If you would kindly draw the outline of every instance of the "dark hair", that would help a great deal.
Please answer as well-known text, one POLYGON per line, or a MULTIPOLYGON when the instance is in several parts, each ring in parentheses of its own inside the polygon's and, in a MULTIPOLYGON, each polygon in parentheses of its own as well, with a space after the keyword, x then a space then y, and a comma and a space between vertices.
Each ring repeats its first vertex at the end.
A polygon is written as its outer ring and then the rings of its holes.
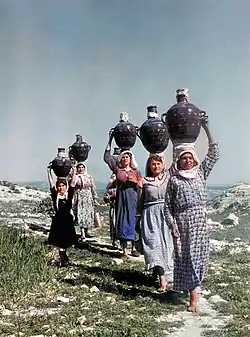
MULTIPOLYGON (((151 156, 150 156, 147 161, 146 164, 145 176, 148 177, 152 177, 153 175, 151 169, 151 167, 150 167, 153 160, 158 161, 162 163, 163 163, 163 161, 162 157, 156 154, 151 156)), ((164 171, 164 168, 163 169, 164 171)))
POLYGON ((66 186, 67 188, 67 180, 64 178, 58 178, 56 182, 56 188, 58 188, 59 184, 62 184, 66 186))

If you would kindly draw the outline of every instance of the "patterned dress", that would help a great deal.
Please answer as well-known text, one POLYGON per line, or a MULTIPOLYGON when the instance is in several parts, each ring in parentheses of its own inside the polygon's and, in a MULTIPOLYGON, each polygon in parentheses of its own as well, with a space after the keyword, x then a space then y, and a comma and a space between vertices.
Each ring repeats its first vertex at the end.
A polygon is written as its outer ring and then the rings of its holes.
POLYGON ((209 230, 207 222, 206 207, 207 196, 206 185, 206 181, 214 165, 219 157, 219 149, 218 144, 209 144, 209 150, 204 160, 198 169, 196 177, 191 179, 186 179, 177 174, 170 177, 166 193, 165 207, 164 211, 166 220, 169 227, 177 226, 181 237, 174 239, 174 249, 175 253, 174 268, 174 290, 179 291, 191 291, 201 284, 203 280, 207 265, 209 261, 209 230))
POLYGON ((143 181, 141 202, 143 203, 143 207, 141 223, 141 230, 143 250, 145 261, 148 270, 149 270, 157 266, 163 267, 168 282, 173 282, 173 242, 171 232, 165 221, 164 214, 164 201, 168 179, 168 175, 165 173, 156 178, 145 177, 143 181))
MULTIPOLYGON (((130 181, 127 176, 128 172, 118 166, 116 162, 112 157, 109 150, 106 150, 104 156, 104 161, 108 164, 110 168, 116 175, 117 187, 116 191, 115 214, 115 236, 117 239, 124 240, 133 241, 135 238, 135 219, 137 207, 137 183, 130 181)), ((139 170, 137 169, 131 168, 129 172, 130 176, 133 176, 139 182, 142 178, 139 170)))
POLYGON ((93 177, 85 173, 80 180, 78 176, 77 183, 75 189, 73 210, 75 217, 75 225, 81 228, 88 229, 92 227, 94 223, 94 207, 97 200, 97 195, 93 177))

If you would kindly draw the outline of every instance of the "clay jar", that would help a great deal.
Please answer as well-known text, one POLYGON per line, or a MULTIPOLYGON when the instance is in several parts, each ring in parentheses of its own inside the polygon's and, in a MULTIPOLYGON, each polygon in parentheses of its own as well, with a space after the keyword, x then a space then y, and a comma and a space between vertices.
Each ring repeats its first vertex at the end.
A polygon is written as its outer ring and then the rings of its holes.
POLYGON ((159 117, 157 111, 157 106, 147 106, 147 119, 141 126, 138 130, 137 134, 141 141, 145 149, 150 153, 160 153, 166 150, 169 142, 169 135, 167 127, 162 121, 159 117))

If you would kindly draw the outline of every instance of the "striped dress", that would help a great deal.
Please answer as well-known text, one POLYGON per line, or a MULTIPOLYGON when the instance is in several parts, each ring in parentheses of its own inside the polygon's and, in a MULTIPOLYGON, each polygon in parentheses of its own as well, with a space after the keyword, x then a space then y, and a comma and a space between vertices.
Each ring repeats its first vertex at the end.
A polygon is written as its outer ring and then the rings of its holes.
POLYGON ((144 257, 147 268, 149 270, 157 266, 163 267, 168 282, 173 282, 173 242, 171 233, 165 221, 164 214, 164 203, 166 190, 168 179, 168 175, 165 173, 160 176, 155 178, 145 177, 143 181, 141 199, 143 206, 141 222, 141 231, 143 250, 144 257))

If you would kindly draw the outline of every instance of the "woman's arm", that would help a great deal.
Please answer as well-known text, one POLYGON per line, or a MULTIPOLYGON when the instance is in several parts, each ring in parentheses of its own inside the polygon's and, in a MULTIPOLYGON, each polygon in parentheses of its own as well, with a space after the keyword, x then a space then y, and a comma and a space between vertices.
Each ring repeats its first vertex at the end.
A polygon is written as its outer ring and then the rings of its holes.
POLYGON ((172 182, 171 179, 170 179, 167 185, 166 191, 165 198, 164 210, 165 220, 169 228, 171 229, 173 228, 175 224, 174 215, 174 195, 175 195, 174 191, 174 187, 172 182))
POLYGON ((205 116, 202 121, 202 125, 205 132, 207 136, 209 147, 208 146, 208 151, 201 165, 202 170, 203 172, 205 181, 208 177, 216 162, 218 161, 219 157, 219 146, 217 142, 215 142, 212 135, 207 117, 205 116))
POLYGON ((117 165, 115 160, 114 159, 111 155, 111 145, 113 137, 113 136, 114 135, 110 134, 109 140, 104 153, 104 158, 103 156, 104 161, 114 173, 115 173, 117 169, 117 165))
POLYGON ((97 204, 98 196, 96 190, 96 188, 93 177, 91 177, 91 191, 94 204, 95 205, 97 204))
POLYGON ((72 175, 70 183, 70 187, 74 188, 76 185, 76 166, 72 166, 72 175))
POLYGON ((47 168, 48 180, 50 188, 51 189, 53 189, 55 186, 52 175, 51 168, 49 167, 47 168))

